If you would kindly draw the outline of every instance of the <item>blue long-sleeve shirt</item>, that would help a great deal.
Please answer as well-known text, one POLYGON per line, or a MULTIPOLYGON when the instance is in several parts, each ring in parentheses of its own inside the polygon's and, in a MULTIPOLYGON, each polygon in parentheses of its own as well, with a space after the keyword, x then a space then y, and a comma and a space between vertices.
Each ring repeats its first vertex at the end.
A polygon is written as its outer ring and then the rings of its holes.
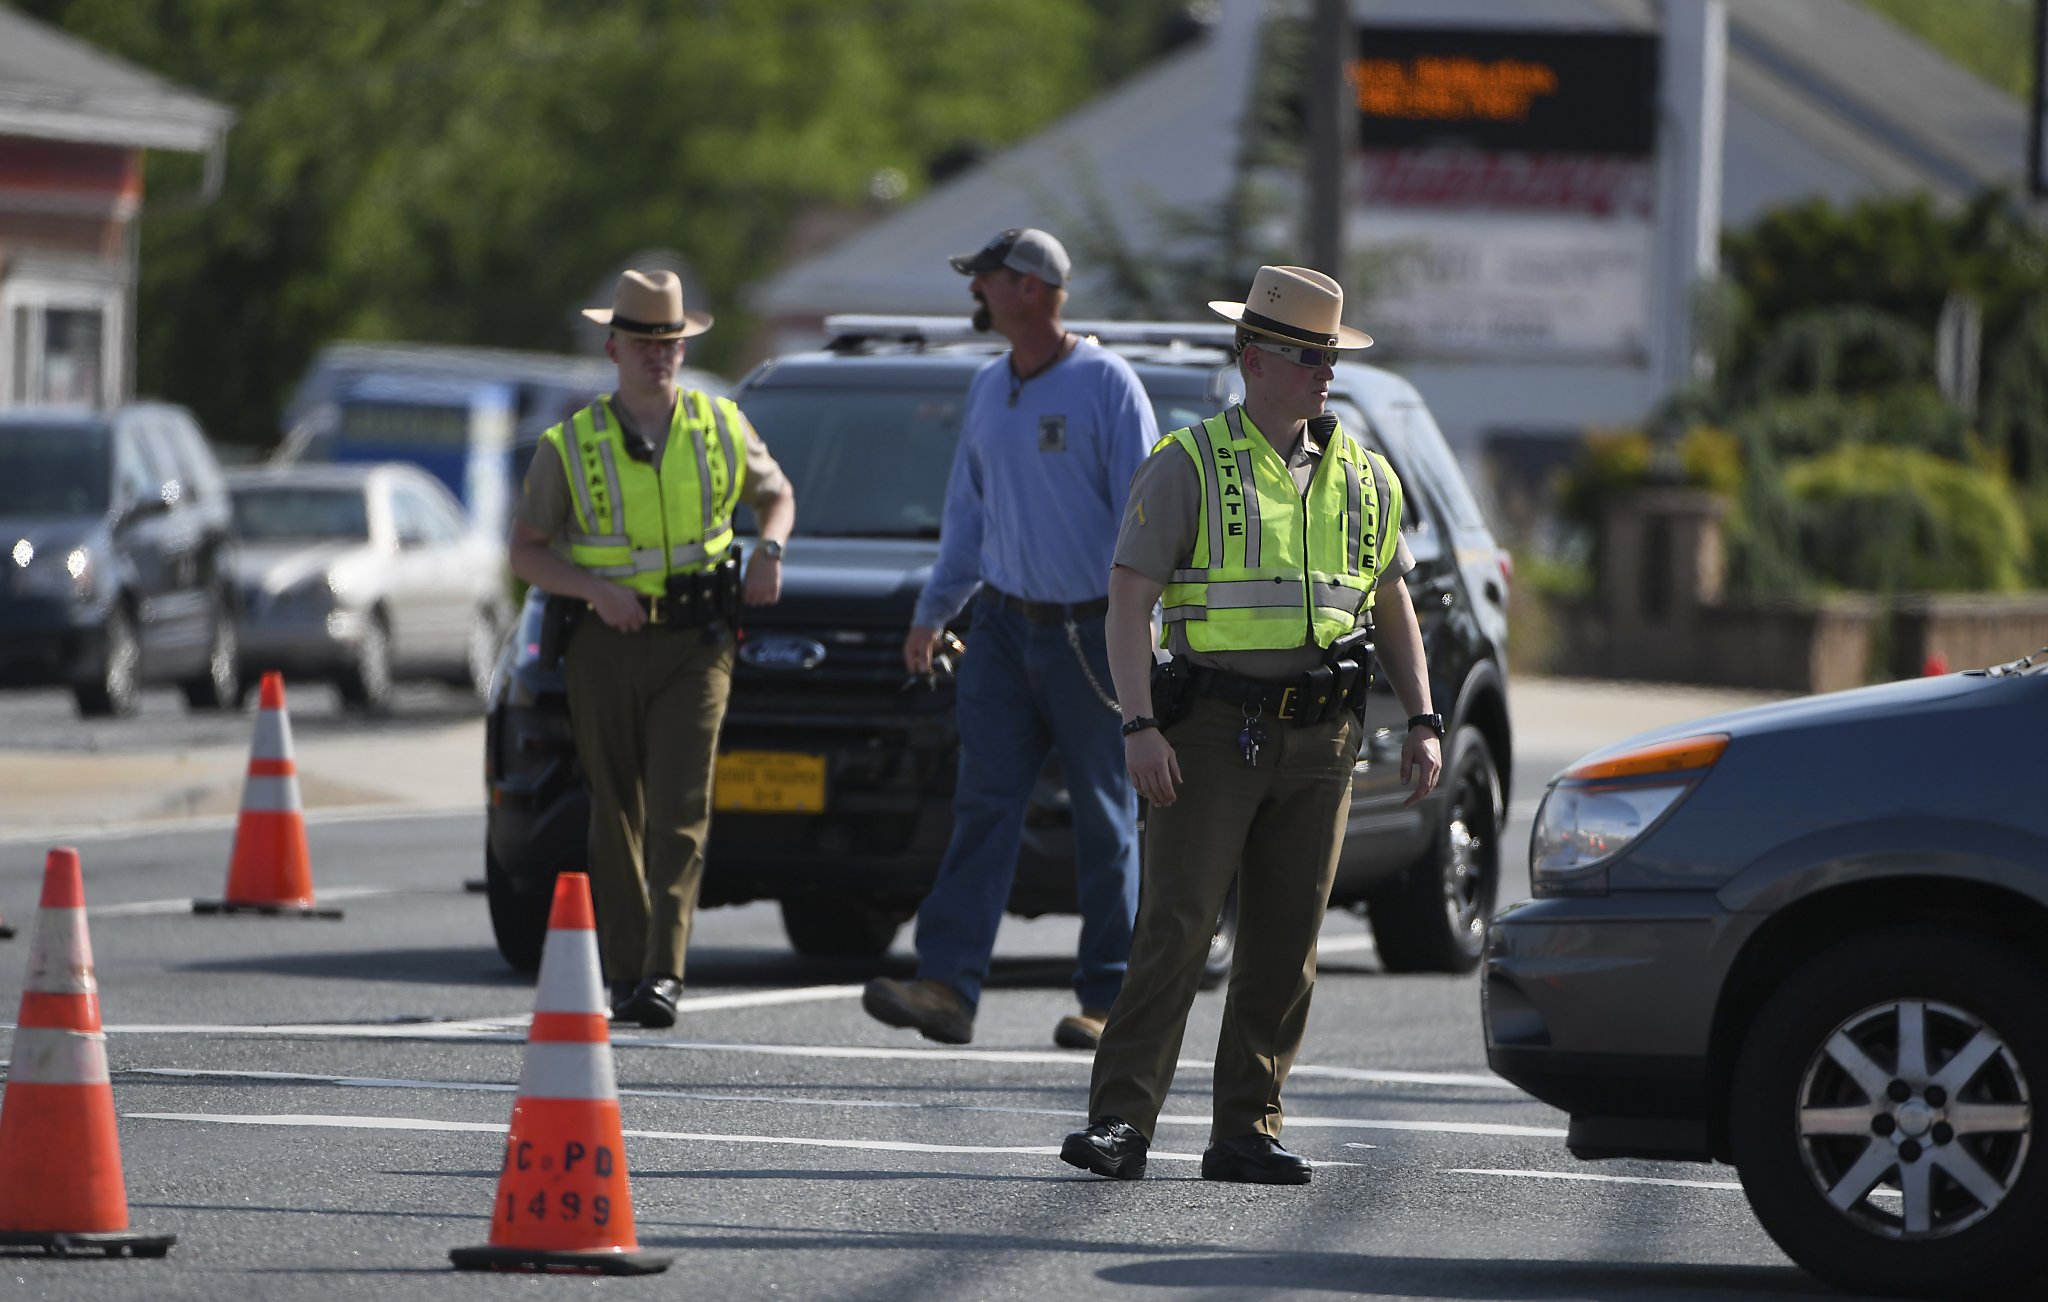
POLYGON ((1088 340, 1081 340, 1067 357, 1020 387, 1014 407, 1010 403, 1012 381, 1007 354, 979 370, 970 385, 944 510, 939 556, 917 606, 914 623, 939 628, 956 615, 983 582, 1026 600, 1073 605, 1105 595, 1115 542, 1133 474, 1158 438, 1154 410, 1135 372, 1124 359, 1088 340))

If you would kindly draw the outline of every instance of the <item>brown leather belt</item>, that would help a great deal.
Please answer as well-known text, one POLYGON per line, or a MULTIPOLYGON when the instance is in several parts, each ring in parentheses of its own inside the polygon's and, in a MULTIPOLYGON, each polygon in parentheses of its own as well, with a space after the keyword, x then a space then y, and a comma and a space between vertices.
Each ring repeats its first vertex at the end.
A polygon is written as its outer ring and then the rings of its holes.
POLYGON ((1009 609, 1017 613, 1029 622, 1041 625, 1062 625, 1070 619, 1077 621, 1096 618, 1105 615, 1109 604, 1107 596, 1090 601, 1068 605, 1030 601, 1002 592, 991 587, 990 591, 1009 609))

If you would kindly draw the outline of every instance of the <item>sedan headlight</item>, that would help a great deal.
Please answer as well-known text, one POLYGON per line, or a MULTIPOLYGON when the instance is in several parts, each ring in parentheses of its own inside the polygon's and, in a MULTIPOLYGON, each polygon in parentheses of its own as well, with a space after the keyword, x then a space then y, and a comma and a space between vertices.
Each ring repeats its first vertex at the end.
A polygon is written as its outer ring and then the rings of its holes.
POLYGON ((1541 805, 1532 834, 1530 852, 1531 887, 1536 894, 1597 893, 1606 889, 1602 867, 1622 853, 1668 813, 1708 774, 1730 742, 1726 734, 1711 734, 1665 742, 1573 767, 1554 784, 1541 805))

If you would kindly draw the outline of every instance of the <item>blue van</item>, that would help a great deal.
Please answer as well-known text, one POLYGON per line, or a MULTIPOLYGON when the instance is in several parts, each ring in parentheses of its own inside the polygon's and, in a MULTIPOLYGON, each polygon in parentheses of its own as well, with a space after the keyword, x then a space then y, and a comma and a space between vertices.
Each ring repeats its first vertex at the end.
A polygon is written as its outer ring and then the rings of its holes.
MULTIPOLYGON (((616 369, 608 359, 459 346, 345 343, 327 346, 316 358, 284 415, 284 439, 275 460, 345 462, 404 461, 430 471, 462 502, 476 529, 503 540, 519 487, 541 433, 616 384, 616 369)), ((682 384, 724 395, 729 386, 711 373, 685 368, 682 384)))

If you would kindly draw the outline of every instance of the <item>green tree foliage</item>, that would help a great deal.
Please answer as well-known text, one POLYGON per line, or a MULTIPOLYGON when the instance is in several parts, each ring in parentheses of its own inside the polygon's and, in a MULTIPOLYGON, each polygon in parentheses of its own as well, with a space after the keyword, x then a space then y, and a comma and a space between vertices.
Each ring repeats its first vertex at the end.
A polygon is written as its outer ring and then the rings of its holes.
POLYGON ((792 219, 809 206, 863 206, 878 170, 893 167, 922 189, 925 160, 964 142, 1003 144, 1035 131, 1141 61, 1150 49, 1108 44, 1163 33, 1185 6, 1158 0, 612 0, 355 0, 345 5, 282 5, 260 0, 25 0, 23 10, 237 110, 223 195, 205 207, 178 202, 197 187, 197 163, 183 156, 151 154, 141 256, 140 388, 192 405, 221 437, 267 443, 282 399, 317 346, 338 336, 560 349, 570 344, 575 308, 605 289, 607 274, 635 251, 671 247, 687 255, 722 326, 693 350, 693 363, 730 366, 746 342, 739 290, 775 266, 792 219))
POLYGON ((1803 561, 1821 581, 1842 587, 1889 592, 1958 589, 2008 592, 2025 586, 2032 552, 2027 520, 2009 483, 1997 472, 1970 467, 1917 449, 1848 447, 1786 468, 1785 489, 1801 509, 1800 544, 1803 561))

